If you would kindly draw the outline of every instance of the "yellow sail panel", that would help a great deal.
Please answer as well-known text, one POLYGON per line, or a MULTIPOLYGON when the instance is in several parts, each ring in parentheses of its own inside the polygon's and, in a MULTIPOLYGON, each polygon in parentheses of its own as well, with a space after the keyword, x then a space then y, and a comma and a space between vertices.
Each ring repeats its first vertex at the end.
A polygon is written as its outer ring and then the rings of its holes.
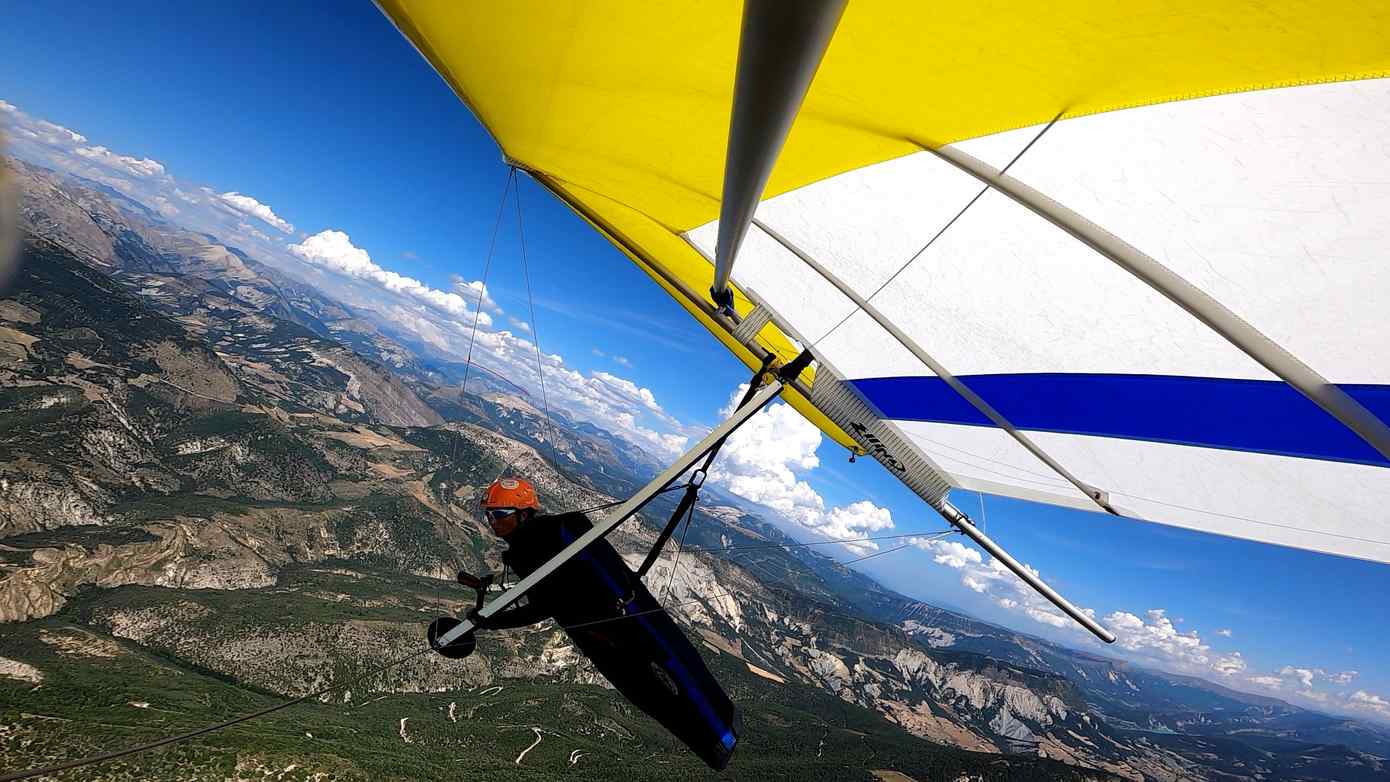
MULTIPOLYGON (((1061 111, 1073 116, 1213 94, 1324 81, 1377 77, 1390 74, 1390 7, 1365 0, 1241 1, 1190 4, 1145 0, 1115 5, 1078 0, 1059 2, 925 3, 915 0, 850 3, 769 183, 768 196, 918 149, 917 142, 938 145, 1047 121, 1061 111)), ((517 0, 499 3, 458 3, 441 0, 380 0, 383 8, 475 112, 512 160, 626 204, 677 234, 703 224, 717 215, 741 14, 739 2, 616 2, 600 0, 517 0)))

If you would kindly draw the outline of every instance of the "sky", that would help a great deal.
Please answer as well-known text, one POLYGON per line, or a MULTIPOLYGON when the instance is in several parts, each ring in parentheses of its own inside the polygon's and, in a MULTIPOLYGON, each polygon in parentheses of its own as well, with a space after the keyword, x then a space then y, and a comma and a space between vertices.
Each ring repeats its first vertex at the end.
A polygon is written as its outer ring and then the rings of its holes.
MULTIPOLYGON (((7 127, 11 154, 105 182, 180 224, 212 233, 352 304, 371 307, 443 356, 463 360, 477 319, 475 359, 535 392, 537 340, 551 404, 625 435, 655 455, 669 457, 716 422, 747 377, 747 371, 623 256, 524 175, 509 188, 509 172, 488 134, 371 3, 336 3, 327 11, 302 3, 248 5, 129 3, 61 15, 31 3, 10 7, 0 30, 0 123, 7 127), (515 210, 524 214, 525 275, 515 210), (491 245, 485 297, 478 299, 491 245)), ((953 498, 1011 552, 1116 631, 1118 644, 1104 648, 960 538, 920 539, 912 547, 855 565, 893 589, 1042 637, 1325 710, 1390 721, 1390 671, 1384 650, 1390 637, 1390 567, 959 491, 953 498)), ((945 527, 931 510, 869 458, 848 464, 846 453, 784 405, 774 404, 731 440, 715 477, 726 489, 767 507, 807 540, 937 532, 945 527)), ((844 560, 893 547, 885 541, 821 547, 844 560)))

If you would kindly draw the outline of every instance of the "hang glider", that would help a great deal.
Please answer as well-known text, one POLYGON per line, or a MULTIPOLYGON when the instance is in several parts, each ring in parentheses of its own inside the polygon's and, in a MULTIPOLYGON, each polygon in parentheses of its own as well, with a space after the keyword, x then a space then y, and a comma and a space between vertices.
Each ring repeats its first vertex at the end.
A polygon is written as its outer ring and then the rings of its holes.
POLYGON ((781 389, 785 399, 838 443, 874 457, 955 525, 982 540, 946 496, 952 488, 971 489, 1342 556, 1390 563, 1390 325, 1390 277, 1382 254, 1390 242, 1390 152, 1381 141, 1390 113, 1390 19, 1376 4, 1232 1, 1182 9, 1145 0, 1118 8, 1097 4, 859 2, 638 4, 555 0, 469 5, 381 0, 382 8, 492 134, 505 156, 590 222, 746 364, 787 363, 806 346, 816 363, 781 389))

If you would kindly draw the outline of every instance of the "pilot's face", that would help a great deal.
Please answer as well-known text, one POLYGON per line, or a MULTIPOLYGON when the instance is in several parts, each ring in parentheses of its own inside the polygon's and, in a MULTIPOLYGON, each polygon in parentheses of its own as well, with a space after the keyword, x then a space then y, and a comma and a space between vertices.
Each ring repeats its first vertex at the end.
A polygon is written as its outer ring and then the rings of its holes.
POLYGON ((520 520, 520 510, 512 508, 484 508, 484 513, 494 533, 503 538, 510 536, 515 530, 520 520))

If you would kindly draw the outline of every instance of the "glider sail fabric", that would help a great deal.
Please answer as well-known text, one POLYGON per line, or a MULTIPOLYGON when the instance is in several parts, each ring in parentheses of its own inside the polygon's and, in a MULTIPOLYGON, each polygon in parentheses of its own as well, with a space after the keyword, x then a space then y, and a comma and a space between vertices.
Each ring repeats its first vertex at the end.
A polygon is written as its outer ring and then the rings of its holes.
MULTIPOLYGON (((1150 1, 1124 5, 1000 3, 943 5, 885 1, 849 3, 775 169, 733 270, 735 310, 747 316, 756 298, 777 316, 756 337, 760 348, 786 360, 796 353, 791 337, 814 346, 828 385, 830 367, 949 484, 1339 555, 1390 562, 1390 325, 1390 145, 1390 9, 1355 2, 1227 2, 1188 8, 1150 1), (1006 174, 1046 203, 1029 203, 961 168, 965 159, 997 173, 1058 117, 1006 174), (1086 238, 1092 229, 1132 250, 1142 269, 1086 238)), ((562 2, 469 4, 383 0, 382 7, 488 128, 510 161, 524 168, 599 228, 750 366, 758 359, 707 311, 739 32, 740 4, 562 2)), ((814 379, 810 394, 789 400, 839 442, 873 450, 862 433, 837 425, 817 407, 814 379)))

